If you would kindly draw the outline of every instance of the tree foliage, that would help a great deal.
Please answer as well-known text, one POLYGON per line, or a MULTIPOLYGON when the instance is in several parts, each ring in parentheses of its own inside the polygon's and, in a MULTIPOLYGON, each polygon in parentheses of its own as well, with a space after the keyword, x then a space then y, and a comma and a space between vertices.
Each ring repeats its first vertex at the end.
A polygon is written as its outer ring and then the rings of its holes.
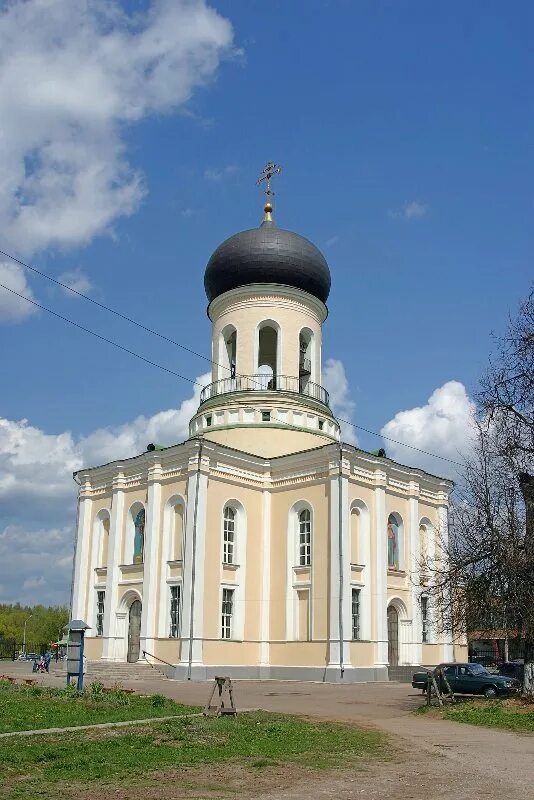
POLYGON ((507 333, 499 343, 497 357, 492 361, 482 380, 478 400, 475 444, 464 466, 462 478, 451 504, 448 532, 442 532, 437 552, 432 564, 427 563, 424 568, 433 576, 428 589, 440 610, 440 626, 459 635, 470 631, 478 638, 492 638, 497 635, 520 639, 525 657, 525 688, 528 693, 534 693, 534 478, 530 478, 534 472, 534 297, 532 293, 521 306, 517 318, 510 320, 507 333))
POLYGON ((14 639, 19 646, 23 641, 24 625, 26 619, 26 639, 28 643, 36 646, 56 641, 63 633, 63 626, 68 622, 69 616, 68 608, 64 606, 46 607, 42 605, 28 606, 23 606, 17 603, 13 605, 0 604, 0 638, 14 639))

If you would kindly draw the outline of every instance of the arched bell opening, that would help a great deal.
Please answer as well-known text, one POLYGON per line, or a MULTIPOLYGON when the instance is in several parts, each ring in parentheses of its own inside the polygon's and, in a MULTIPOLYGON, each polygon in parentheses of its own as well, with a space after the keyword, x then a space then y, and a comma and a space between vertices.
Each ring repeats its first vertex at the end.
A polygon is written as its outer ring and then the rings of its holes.
POLYGON ((257 365, 256 372, 261 383, 261 388, 270 389, 276 389, 279 360, 279 343, 278 326, 272 322, 265 322, 261 324, 258 333, 258 346, 257 365))

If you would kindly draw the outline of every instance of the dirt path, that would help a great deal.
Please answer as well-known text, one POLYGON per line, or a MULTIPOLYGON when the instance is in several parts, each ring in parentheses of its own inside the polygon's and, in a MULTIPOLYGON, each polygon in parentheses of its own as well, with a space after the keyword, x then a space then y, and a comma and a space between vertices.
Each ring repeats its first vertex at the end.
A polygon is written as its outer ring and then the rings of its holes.
MULTIPOLYGON (((312 798, 378 798, 385 800, 473 800, 501 797, 534 800, 534 736, 524 735, 417 716, 412 713, 421 701, 421 695, 405 684, 377 683, 345 685, 264 681, 236 681, 235 691, 238 707, 262 709, 376 726, 389 734, 396 751, 391 762, 371 765, 354 773, 343 771, 313 772, 313 786, 310 786, 310 774, 298 771, 265 769, 250 787, 245 779, 239 785, 239 797, 270 799, 301 800, 312 798)), ((155 682, 124 682, 126 686, 143 693, 159 693, 181 702, 202 705, 209 694, 210 684, 162 680, 155 682)), ((52 676, 38 676, 39 682, 59 686, 60 680, 52 676)), ((213 798, 221 795, 198 787, 201 793, 194 796, 213 798)), ((175 783, 172 797, 192 796, 180 793, 175 783)), ((20 675, 19 664, 12 670, 20 675)), ((7 672, 5 663, 0 671, 7 672)))

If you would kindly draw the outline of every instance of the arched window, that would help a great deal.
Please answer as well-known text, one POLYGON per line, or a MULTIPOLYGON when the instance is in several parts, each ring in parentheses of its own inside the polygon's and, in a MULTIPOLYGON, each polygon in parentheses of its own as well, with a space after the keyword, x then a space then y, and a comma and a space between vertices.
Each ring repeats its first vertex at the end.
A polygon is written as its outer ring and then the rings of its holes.
POLYGON ((399 570, 400 568, 400 528, 398 519, 395 514, 390 514, 388 518, 387 529, 387 558, 388 568, 399 570))
POLYGON ((228 564, 235 564, 235 552, 236 520, 236 511, 230 506, 225 506, 223 514, 223 563, 228 564))
POLYGON ((427 560, 428 552, 428 533, 427 526, 422 523, 419 528, 419 555, 421 566, 424 566, 427 560))
POLYGON ((143 508, 137 512, 134 521, 134 538, 133 559, 133 563, 138 564, 143 563, 144 555, 145 527, 145 509, 143 508))
POLYGON ((308 385, 311 379, 313 366, 312 357, 312 347, 313 333, 308 329, 302 329, 299 335, 299 392, 306 394, 308 389, 308 385))
POLYGON ((312 527, 311 518, 311 511, 306 508, 299 512, 298 519, 299 536, 298 543, 299 566, 311 566, 311 532, 312 527))
POLYGON ((172 526, 171 549, 171 560, 177 561, 182 559, 183 523, 184 525, 184 506, 178 501, 172 510, 172 526))
POLYGON ((352 564, 358 564, 362 563, 360 560, 360 548, 359 544, 360 532, 360 508, 354 506, 351 510, 351 518, 350 535, 351 539, 350 544, 350 559, 352 564))
POLYGON ((99 560, 99 567, 107 567, 108 559, 108 550, 110 526, 110 518, 107 514, 102 520, 101 527, 101 534, 99 560))
POLYGON ((262 376, 262 384, 264 381, 266 389, 276 389, 276 379, 278 368, 278 330, 275 323, 266 322, 261 325, 258 335, 258 346, 257 373, 262 376))
POLYGON ((220 357, 220 365, 225 368, 220 373, 220 377, 223 379, 229 378, 234 380, 236 373, 237 345, 237 330, 232 326, 227 326, 221 331, 220 357))

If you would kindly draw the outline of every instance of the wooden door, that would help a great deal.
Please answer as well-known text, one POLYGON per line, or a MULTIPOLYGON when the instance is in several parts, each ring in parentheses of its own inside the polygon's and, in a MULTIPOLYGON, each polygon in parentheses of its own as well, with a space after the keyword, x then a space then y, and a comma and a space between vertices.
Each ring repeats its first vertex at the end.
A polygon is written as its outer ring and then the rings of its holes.
POLYGON ((140 600, 136 600, 130 605, 129 616, 128 643, 127 661, 131 663, 137 662, 140 654, 140 639, 141 617, 142 606, 140 600))
POLYGON ((394 606, 389 606, 387 610, 388 649, 388 660, 390 666, 397 666, 399 662, 399 635, 398 612, 394 606))

